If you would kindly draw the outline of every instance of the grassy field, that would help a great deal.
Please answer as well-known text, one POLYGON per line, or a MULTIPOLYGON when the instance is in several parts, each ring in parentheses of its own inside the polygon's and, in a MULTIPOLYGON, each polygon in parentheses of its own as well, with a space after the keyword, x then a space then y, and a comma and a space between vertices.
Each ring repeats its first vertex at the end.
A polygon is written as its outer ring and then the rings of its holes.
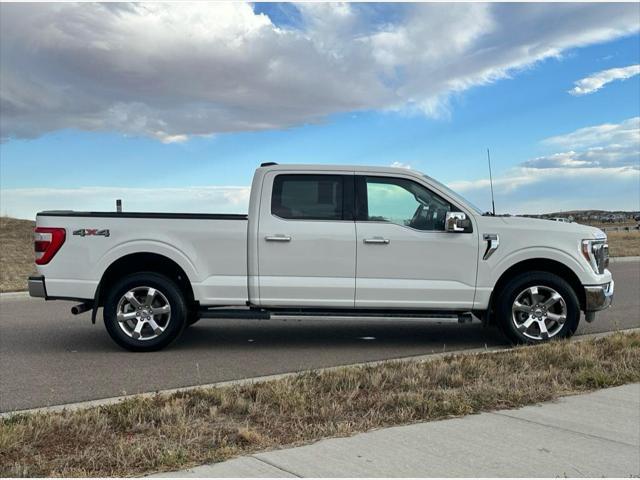
POLYGON ((117 404, 73 411, 19 415, 0 420, 0 476, 126 476, 178 469, 209 462, 216 462, 247 453, 309 443, 325 437, 345 436, 382 427, 448 418, 498 409, 513 408, 592 390, 640 381, 640 333, 620 334, 596 340, 551 342, 543 345, 475 355, 466 354, 437 357, 424 361, 390 362, 371 366, 347 367, 329 371, 303 373, 292 377, 246 385, 200 389, 150 397, 135 397, 117 404))
MULTIPOLYGON (((20 291, 27 289, 27 277, 35 271, 34 264, 33 241, 33 229, 35 225, 33 221, 15 219, 10 217, 2 216, 0 220, 0 292, 20 291)), ((609 232, 608 234, 611 256, 640 256, 640 231, 632 232, 609 232)))
POLYGON ((621 257, 628 256, 640 256, 640 231, 620 232, 613 231, 611 232, 607 232, 609 247, 611 256, 621 257))
POLYGON ((33 243, 33 230, 35 222, 27 220, 21 220, 1 215, 0 220, 0 292, 25 290, 27 286, 27 277, 35 271, 33 243))

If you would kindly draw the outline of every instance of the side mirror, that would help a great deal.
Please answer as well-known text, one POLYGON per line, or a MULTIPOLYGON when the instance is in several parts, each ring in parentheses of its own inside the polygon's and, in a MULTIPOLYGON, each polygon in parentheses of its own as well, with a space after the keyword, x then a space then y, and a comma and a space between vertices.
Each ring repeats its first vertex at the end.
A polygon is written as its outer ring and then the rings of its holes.
POLYGON ((445 218, 445 231, 450 232, 464 232, 468 231, 471 227, 471 221, 467 218, 465 213, 460 212, 447 212, 445 218))

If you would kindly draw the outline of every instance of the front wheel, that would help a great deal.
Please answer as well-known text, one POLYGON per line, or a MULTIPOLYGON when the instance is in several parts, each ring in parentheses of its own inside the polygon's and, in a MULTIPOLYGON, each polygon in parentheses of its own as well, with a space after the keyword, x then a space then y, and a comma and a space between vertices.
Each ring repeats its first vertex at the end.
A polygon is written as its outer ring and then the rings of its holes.
POLYGON ((498 299, 496 310, 500 327, 507 337, 514 343, 536 344, 553 339, 568 338, 576 331, 580 317, 579 301, 574 290, 565 280, 558 276, 547 272, 529 272, 517 276, 508 282, 498 299))
POLYGON ((110 290, 105 300, 104 311, 104 322, 110 336, 119 346, 132 351, 150 351, 162 349, 177 338, 185 328, 187 315, 187 308, 182 291, 172 280, 162 275, 150 272, 142 272, 129 275, 118 281, 110 290))

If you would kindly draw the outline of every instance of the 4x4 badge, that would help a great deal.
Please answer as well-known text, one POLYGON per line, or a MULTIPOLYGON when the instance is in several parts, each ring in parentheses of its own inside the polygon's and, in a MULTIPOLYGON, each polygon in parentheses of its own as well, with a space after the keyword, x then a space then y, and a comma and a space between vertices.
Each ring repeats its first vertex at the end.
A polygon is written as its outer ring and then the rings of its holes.
POLYGON ((73 231, 73 235, 78 235, 82 237, 89 236, 100 236, 109 237, 110 233, 109 229, 79 229, 73 231))

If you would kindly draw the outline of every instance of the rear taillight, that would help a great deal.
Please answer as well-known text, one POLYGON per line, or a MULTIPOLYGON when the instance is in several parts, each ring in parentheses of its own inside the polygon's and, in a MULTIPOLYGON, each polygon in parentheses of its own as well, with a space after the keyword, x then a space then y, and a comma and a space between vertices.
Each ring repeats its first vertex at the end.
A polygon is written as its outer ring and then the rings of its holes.
POLYGON ((49 263, 50 261, 58 251, 65 241, 66 233, 64 228, 55 228, 37 227, 34 231, 35 263, 39 265, 43 265, 49 263))

